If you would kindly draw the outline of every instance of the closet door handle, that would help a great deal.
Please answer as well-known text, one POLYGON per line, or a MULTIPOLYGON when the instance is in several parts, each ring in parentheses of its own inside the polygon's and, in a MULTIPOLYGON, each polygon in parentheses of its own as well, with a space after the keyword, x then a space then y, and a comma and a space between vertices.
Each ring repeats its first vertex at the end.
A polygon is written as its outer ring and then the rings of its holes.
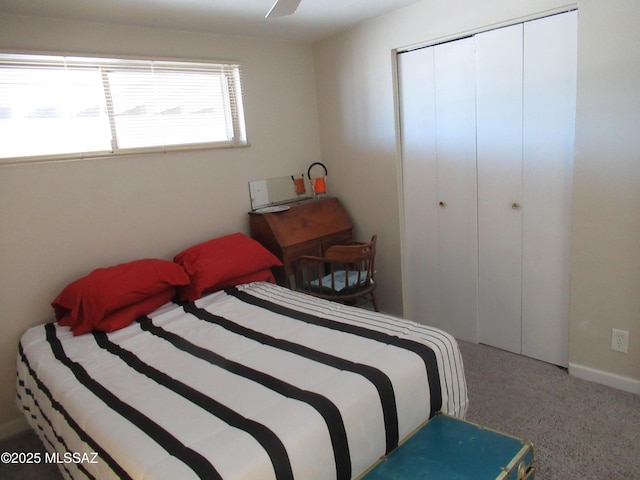
POLYGON ((439 202, 439 206, 445 208, 447 204, 445 203, 447 202, 441 201, 439 202))
POLYGON ((513 202, 515 203, 512 203, 511 207, 512 209, 517 210, 521 208, 521 205, 519 203, 513 202))

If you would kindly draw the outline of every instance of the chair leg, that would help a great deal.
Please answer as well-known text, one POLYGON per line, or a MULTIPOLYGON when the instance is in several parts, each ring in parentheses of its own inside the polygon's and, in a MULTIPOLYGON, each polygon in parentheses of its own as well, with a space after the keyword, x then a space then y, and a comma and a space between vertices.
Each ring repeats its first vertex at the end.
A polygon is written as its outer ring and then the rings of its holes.
POLYGON ((375 292, 371 292, 371 300, 373 304, 375 312, 379 312, 379 309, 377 301, 375 294, 375 292))

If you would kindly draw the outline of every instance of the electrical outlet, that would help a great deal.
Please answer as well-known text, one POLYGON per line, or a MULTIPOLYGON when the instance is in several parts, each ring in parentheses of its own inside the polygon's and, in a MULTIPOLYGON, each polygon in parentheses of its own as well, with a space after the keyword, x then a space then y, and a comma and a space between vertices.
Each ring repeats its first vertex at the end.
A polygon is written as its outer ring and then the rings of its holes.
POLYGON ((624 353, 628 353, 629 336, 629 332, 617 329, 612 329, 611 346, 612 350, 624 353))

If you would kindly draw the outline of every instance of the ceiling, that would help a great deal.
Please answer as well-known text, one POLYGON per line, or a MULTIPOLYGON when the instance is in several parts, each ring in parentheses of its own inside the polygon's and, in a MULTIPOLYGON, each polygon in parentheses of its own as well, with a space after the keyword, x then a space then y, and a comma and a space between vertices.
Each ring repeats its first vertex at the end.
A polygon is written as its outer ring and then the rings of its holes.
POLYGON ((346 29, 360 22, 417 2, 419 0, 303 0, 294 15, 269 19, 264 18, 275 0, 45 0, 0 0, 0 13, 50 17, 90 21, 103 23, 156 28, 167 28, 190 31, 267 37, 312 42, 346 29))

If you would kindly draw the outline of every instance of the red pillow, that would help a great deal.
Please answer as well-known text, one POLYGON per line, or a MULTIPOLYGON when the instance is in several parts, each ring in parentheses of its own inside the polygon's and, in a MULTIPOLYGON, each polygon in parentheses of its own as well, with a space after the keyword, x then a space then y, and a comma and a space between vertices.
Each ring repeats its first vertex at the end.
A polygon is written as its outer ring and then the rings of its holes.
POLYGON ((106 332, 111 332, 126 327, 138 318, 142 316, 147 315, 163 305, 171 301, 176 292, 173 286, 164 291, 132 305, 120 309, 108 314, 94 326, 94 330, 106 332))
POLYGON ((207 294, 230 287, 247 283, 262 281, 272 283, 276 283, 274 275, 270 269, 265 269, 250 273, 249 274, 227 280, 204 290, 203 295, 207 294))
POLYGON ((70 326, 75 335, 90 331, 111 313, 126 307, 133 305, 179 286, 183 286, 189 284, 189 278, 182 268, 173 262, 157 259, 143 259, 107 268, 96 269, 88 275, 69 284, 52 303, 56 318, 62 325, 70 326))
POLYGON ((184 268, 191 280, 189 285, 178 289, 179 294, 184 301, 193 301, 201 297, 205 291, 209 292, 228 286, 239 278, 277 266, 282 266, 280 260, 255 240, 241 233, 235 233, 198 244, 176 255, 174 261, 184 268))

